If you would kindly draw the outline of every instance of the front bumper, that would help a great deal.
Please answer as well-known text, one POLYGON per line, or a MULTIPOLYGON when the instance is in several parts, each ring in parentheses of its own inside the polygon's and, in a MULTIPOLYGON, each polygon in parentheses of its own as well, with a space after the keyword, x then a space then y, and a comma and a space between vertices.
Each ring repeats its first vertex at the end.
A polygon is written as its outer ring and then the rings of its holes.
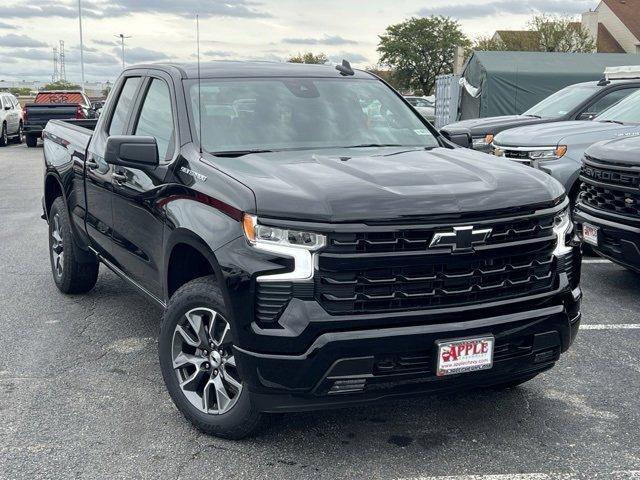
POLYGON ((578 235, 582 238, 582 224, 586 222, 599 228, 599 238, 597 247, 592 245, 593 250, 600 255, 611 260, 616 263, 640 273, 640 222, 615 214, 601 212, 580 203, 576 206, 574 214, 578 235))
POLYGON ((571 345, 577 334, 581 317, 580 311, 581 291, 579 287, 572 291, 563 293, 563 301, 556 305, 511 314, 445 323, 330 332, 320 335, 305 352, 294 355, 283 355, 251 351, 236 347, 236 358, 241 375, 247 384, 259 409, 268 412, 301 411, 345 406, 375 401, 387 398, 445 391, 497 384, 532 375, 550 368, 571 345), (489 334, 495 337, 494 365, 490 370, 480 371, 443 377, 436 376, 436 341, 464 337, 477 337, 489 334))

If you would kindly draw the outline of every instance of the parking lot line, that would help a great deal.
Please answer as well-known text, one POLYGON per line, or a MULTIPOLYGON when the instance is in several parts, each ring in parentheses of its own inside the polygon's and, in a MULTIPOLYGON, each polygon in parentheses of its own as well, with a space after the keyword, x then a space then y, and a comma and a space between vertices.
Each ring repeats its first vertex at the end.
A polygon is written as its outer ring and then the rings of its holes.
POLYGON ((612 263, 610 260, 606 259, 583 259, 582 262, 584 264, 603 264, 612 263))
POLYGON ((602 472, 598 472, 591 475, 586 475, 582 473, 533 473, 482 475, 465 475, 443 476, 432 476, 404 478, 398 480, 573 480, 598 478, 614 480, 629 480, 640 479, 640 470, 622 470, 624 471, 602 472))
POLYGON ((627 330, 640 329, 640 324, 580 324, 580 330, 627 330))

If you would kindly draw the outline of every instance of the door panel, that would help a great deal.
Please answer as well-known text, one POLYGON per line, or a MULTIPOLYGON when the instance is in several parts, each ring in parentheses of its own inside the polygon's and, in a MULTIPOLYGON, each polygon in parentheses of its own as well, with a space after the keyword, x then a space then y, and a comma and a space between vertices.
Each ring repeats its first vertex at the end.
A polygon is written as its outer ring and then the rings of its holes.
POLYGON ((164 261, 163 238, 165 220, 161 210, 156 206, 161 194, 168 168, 168 161, 175 155, 176 145, 174 96, 170 88, 171 83, 169 78, 153 78, 149 79, 145 87, 146 91, 132 120, 131 131, 134 135, 154 136, 158 145, 160 166, 152 170, 142 170, 133 168, 117 167, 116 172, 121 175, 122 181, 113 181, 114 195, 113 199, 114 227, 113 233, 114 245, 113 253, 116 264, 134 280, 158 298, 163 298, 163 286, 162 277, 164 261))
POLYGON ((131 77, 124 80, 120 88, 119 96, 113 111, 112 119, 109 124, 96 129, 88 149, 85 165, 85 189, 87 212, 85 221, 87 233, 90 237, 92 246, 109 261, 113 262, 113 182, 114 167, 106 163, 104 159, 107 138, 110 134, 119 135, 125 133, 130 116, 142 82, 141 77, 131 77))

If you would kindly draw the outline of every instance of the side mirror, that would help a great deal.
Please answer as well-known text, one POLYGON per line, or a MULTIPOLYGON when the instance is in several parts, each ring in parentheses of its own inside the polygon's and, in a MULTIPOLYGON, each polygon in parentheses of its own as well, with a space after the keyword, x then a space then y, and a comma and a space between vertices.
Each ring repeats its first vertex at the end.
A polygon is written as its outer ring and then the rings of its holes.
POLYGON ((595 113, 583 112, 577 118, 577 120, 592 120, 596 115, 595 113))
POLYGON ((454 144, 464 148, 471 148, 472 142, 470 134, 466 133, 452 133, 444 131, 440 132, 445 139, 454 144))
POLYGON ((5 105, 4 110, 11 110, 12 107, 10 106, 6 106, 5 105))
POLYGON ((150 136, 112 136, 107 139, 105 155, 105 162, 109 164, 140 169, 152 169, 159 165, 159 157, 156 139, 150 136))

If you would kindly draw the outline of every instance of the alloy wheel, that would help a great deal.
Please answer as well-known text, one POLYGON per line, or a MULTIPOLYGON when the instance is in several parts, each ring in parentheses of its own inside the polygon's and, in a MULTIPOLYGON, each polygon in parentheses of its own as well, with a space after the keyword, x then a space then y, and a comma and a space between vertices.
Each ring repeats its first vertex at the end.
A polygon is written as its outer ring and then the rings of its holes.
POLYGON ((53 267, 55 272, 58 277, 61 277, 63 273, 64 253, 64 249, 60 226, 60 219, 59 214, 56 213, 52 219, 53 225, 51 233, 51 248, 53 267))
POLYGON ((172 356, 173 366, 182 392, 192 405, 202 412, 209 414, 224 414, 236 404, 243 387, 237 370, 232 348, 230 324, 222 315, 208 308, 200 307, 188 311, 176 325, 172 341, 172 356))

